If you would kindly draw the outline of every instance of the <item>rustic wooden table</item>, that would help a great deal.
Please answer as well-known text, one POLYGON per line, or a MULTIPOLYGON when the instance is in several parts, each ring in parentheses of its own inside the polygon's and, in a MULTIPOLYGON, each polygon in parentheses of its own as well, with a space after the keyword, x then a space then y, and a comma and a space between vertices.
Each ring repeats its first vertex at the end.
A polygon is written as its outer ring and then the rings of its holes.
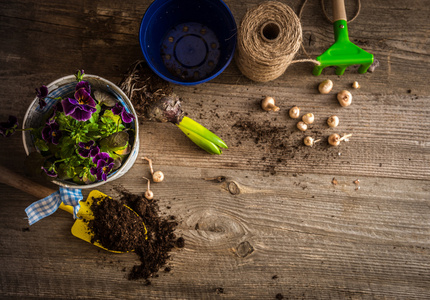
MULTIPOLYGON (((102 251, 72 236, 70 230, 73 221, 67 213, 59 211, 29 228, 24 209, 38 199, 0 183, 0 298, 203 299, 273 299, 281 297, 295 299, 430 299, 430 90, 429 86, 430 36, 429 10, 426 1, 387 1, 363 1, 360 16, 348 27, 351 40, 375 55, 382 65, 375 72, 360 75, 353 66, 342 76, 335 76, 333 70, 325 70, 320 78, 311 75, 312 65, 304 63, 291 65, 282 77, 267 83, 252 82, 241 74, 234 62, 218 77, 208 83, 195 86, 174 86, 174 91, 182 97, 189 116, 216 132, 231 147, 220 156, 211 156, 198 148, 172 124, 141 122, 139 157, 144 155, 152 158, 157 167, 165 173, 166 181, 152 187, 160 206, 160 213, 174 215, 180 221, 176 233, 185 238, 185 247, 171 251, 170 272, 160 271, 147 287, 144 281, 129 281, 125 275, 137 260, 134 254, 117 255, 102 251), (310 132, 325 140, 312 148, 302 146, 303 133, 296 130, 286 111, 293 105, 316 115, 316 122, 310 132), (324 124, 330 114, 337 114, 342 120, 337 132, 353 134, 349 142, 336 147, 329 147, 325 139, 333 131, 324 124), (353 91, 353 105, 341 109, 333 92, 348 88, 356 79, 362 87, 353 91), (275 97, 281 109, 278 113, 262 112, 258 103, 266 95, 275 97), (324 79, 331 79, 336 87, 330 95, 319 95, 317 85, 324 79), (225 181, 206 180, 224 176, 225 181)), ((14 114, 21 120, 34 96, 34 88, 73 73, 79 67, 117 83, 131 63, 142 58, 138 37, 140 20, 151 1, 69 1, 49 0, 43 1, 0 1, 0 100, 2 121, 14 114)), ((305 48, 312 57, 319 55, 333 42, 332 25, 324 18, 319 1, 308 1, 302 19, 305 48)), ((25 175, 24 152, 20 133, 7 138, 0 138, 0 164, 25 175)), ((121 178, 100 188, 103 192, 115 194, 115 187, 121 186, 133 193, 142 194, 145 190, 144 176, 149 173, 147 164, 139 158, 131 170, 121 178)), ((239 24, 246 11, 261 1, 226 1, 239 24)), ((348 18, 352 17, 357 9, 356 1, 346 0, 348 18)), ((297 13, 303 1, 286 1, 297 13)))

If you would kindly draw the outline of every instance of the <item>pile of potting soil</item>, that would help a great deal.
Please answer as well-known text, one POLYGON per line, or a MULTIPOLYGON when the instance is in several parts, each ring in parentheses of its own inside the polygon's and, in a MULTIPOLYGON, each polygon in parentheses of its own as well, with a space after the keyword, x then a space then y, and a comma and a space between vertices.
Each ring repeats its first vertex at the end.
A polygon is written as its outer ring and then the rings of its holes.
POLYGON ((142 196, 131 194, 121 190, 121 199, 115 200, 109 198, 105 198, 97 204, 100 199, 95 199, 94 203, 91 208, 95 217, 88 225, 90 229, 94 232, 94 241, 98 242, 104 247, 111 250, 126 251, 134 250, 140 260, 140 264, 134 266, 128 275, 128 279, 133 280, 142 279, 146 279, 148 284, 150 283, 148 279, 158 272, 159 269, 165 265, 170 256, 170 251, 175 247, 180 248, 184 247, 184 241, 183 237, 177 238, 174 231, 178 224, 174 216, 164 218, 159 215, 159 209, 156 200, 148 200, 142 196), (147 230, 147 235, 145 235, 144 223, 147 230), (130 207, 132 211, 123 205, 130 207), (139 216, 134 213, 135 211, 139 216))
POLYGON ((103 198, 93 199, 93 204, 91 205, 91 209, 94 215, 94 219, 88 222, 88 227, 93 231, 94 235, 91 241, 92 243, 96 242, 100 243, 104 247, 110 250, 125 252, 131 251, 138 247, 145 238, 145 227, 141 217, 137 216, 134 212, 125 206, 109 197, 105 197, 103 198))

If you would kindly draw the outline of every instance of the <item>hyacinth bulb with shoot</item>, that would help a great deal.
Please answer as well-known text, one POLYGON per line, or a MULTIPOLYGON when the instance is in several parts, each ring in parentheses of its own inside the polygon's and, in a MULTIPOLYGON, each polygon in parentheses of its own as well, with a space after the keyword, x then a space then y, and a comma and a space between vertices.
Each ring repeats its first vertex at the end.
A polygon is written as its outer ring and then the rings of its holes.
POLYGON ((161 122, 170 122, 176 125, 197 145, 211 154, 222 154, 222 148, 227 149, 228 147, 225 142, 212 132, 192 119, 184 115, 184 113, 181 108, 181 102, 178 96, 171 94, 162 97, 158 100, 151 103, 147 109, 146 114, 149 119, 161 122))
POLYGON ((174 124, 193 142, 201 148, 211 154, 222 154, 222 149, 228 149, 227 144, 220 138, 208 129, 197 122, 186 116, 182 109, 182 100, 176 95, 168 82, 160 79, 153 73, 144 61, 138 61, 129 68, 119 85, 120 87, 129 98, 134 105, 137 112, 138 116, 150 121, 163 122, 169 122, 174 124))

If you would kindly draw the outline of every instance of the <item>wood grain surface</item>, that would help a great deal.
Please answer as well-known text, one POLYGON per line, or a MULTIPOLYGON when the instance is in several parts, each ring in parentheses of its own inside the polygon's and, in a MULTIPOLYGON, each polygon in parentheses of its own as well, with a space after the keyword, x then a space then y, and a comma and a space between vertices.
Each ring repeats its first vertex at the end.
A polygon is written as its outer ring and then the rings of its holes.
MULTIPOLYGON (((0 298, 9 299, 274 299, 282 297, 286 299, 430 299, 430 75, 430 13, 426 1, 362 1, 360 15, 348 27, 351 41, 375 55, 381 64, 374 73, 358 74, 357 67, 349 67, 343 76, 335 76, 333 69, 324 70, 320 77, 312 77, 312 65, 307 63, 292 64, 279 79, 265 83, 255 83, 243 76, 233 61, 222 74, 210 82, 196 86, 174 86, 174 92, 181 97, 187 115, 218 134, 230 147, 220 156, 212 156, 197 148, 175 125, 141 121, 139 158, 126 175, 101 187, 101 191, 115 197, 120 187, 140 195, 147 189, 142 176, 149 176, 148 164, 140 157, 147 156, 153 159, 155 168, 164 172, 166 180, 151 186, 163 216, 174 215, 179 222, 176 234, 185 238, 185 248, 172 250, 167 272, 162 268, 148 286, 142 281, 128 281, 127 273, 138 260, 134 253, 118 255, 103 251, 72 236, 70 232, 73 220, 67 212, 59 211, 29 227, 24 209, 38 199, 0 183, 0 298), (312 148, 303 145, 302 140, 306 134, 295 129, 296 122, 288 117, 288 109, 297 104, 302 111, 315 113, 316 120, 307 133, 322 140, 312 148), (353 104, 345 109, 338 105, 334 92, 347 88, 353 93, 353 104), (276 113, 261 111, 259 101, 265 96, 273 96, 282 110, 276 113), (327 137, 334 132, 352 134, 350 141, 333 148, 327 144, 327 137), (334 81, 334 91, 327 95, 318 94, 317 86, 324 78, 334 81), (332 113, 340 117, 340 126, 330 130, 325 122, 332 113), (361 89, 352 90, 351 83, 357 79, 361 89)), ((0 0, 0 122, 15 114, 21 121, 34 96, 34 88, 73 73, 79 68, 117 83, 132 63, 143 58, 138 37, 140 21, 151 1, 57 1, 0 0)), ((307 1, 302 14, 303 44, 310 57, 316 57, 333 43, 333 29, 322 13, 320 0, 307 1)), ((0 164, 25 176, 25 154, 20 133, 7 138, 0 138, 0 164)), ((226 1, 238 24, 247 10, 261 1, 226 1)), ((346 0, 347 15, 350 20, 359 6, 356 1, 346 0)), ((298 13, 304 1, 285 2, 298 13)), ((38 182, 52 188, 51 184, 29 177, 38 182)), ((296 58, 306 58, 301 50, 296 58)), ((325 1, 328 11, 331 1, 325 1)))

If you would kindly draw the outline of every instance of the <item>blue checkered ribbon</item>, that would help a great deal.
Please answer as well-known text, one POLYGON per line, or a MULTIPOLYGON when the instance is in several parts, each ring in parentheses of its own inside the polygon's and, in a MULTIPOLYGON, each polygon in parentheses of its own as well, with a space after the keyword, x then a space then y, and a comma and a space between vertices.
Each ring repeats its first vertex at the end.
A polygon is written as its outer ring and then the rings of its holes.
POLYGON ((66 205, 74 206, 74 218, 76 218, 80 207, 79 201, 83 199, 82 193, 80 189, 73 189, 61 187, 60 186, 59 190, 48 196, 40 200, 33 203, 25 209, 28 217, 29 225, 31 225, 55 212, 59 207, 62 201, 66 205))

